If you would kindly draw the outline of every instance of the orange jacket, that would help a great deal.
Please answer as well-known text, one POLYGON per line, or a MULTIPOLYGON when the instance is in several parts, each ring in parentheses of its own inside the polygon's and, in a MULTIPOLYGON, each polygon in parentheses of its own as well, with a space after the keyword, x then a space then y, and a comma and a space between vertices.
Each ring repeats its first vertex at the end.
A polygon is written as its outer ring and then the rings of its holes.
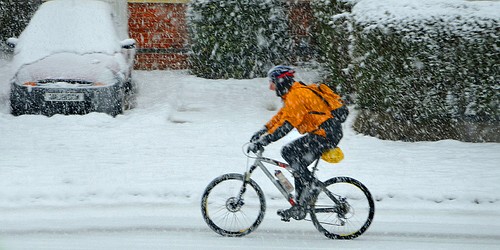
POLYGON ((313 133, 325 137, 326 135, 325 131, 319 128, 321 124, 332 117, 330 108, 313 92, 305 87, 304 85, 296 81, 290 88, 287 94, 282 97, 283 101, 283 106, 275 116, 265 125, 269 133, 272 134, 287 121, 302 134, 307 133, 313 133))

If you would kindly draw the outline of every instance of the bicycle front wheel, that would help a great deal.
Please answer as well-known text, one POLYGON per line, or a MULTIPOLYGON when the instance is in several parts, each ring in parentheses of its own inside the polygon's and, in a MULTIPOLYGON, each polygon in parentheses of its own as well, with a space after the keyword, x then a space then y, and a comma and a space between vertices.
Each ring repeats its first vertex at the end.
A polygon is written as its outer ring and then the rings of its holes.
POLYGON ((372 196, 369 191, 361 182, 349 177, 335 177, 325 182, 325 186, 328 191, 322 190, 312 202, 310 215, 312 221, 316 228, 327 237, 333 239, 352 239, 357 237, 364 233, 370 225, 374 217, 375 207, 372 196))
POLYGON ((260 187, 254 181, 250 179, 246 186, 243 185, 244 176, 240 174, 230 173, 216 178, 208 185, 203 194, 201 205, 203 218, 211 229, 217 233, 224 236, 237 237, 247 235, 257 228, 262 221, 264 216, 266 207, 264 195, 260 187))

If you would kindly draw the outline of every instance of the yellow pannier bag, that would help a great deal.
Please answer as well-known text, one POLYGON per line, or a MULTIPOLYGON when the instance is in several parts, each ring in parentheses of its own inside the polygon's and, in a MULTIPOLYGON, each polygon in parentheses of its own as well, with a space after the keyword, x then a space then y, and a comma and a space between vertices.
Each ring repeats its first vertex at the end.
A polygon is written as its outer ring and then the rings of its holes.
POLYGON ((321 157, 324 161, 331 163, 337 163, 343 160, 344 159, 344 155, 342 151, 339 147, 338 147, 331 149, 324 152, 321 157))

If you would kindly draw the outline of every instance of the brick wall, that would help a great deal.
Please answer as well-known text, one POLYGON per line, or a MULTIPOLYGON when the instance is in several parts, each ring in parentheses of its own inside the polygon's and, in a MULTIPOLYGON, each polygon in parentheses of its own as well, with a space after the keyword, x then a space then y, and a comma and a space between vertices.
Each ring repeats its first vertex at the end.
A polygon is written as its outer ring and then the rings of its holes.
POLYGON ((314 56, 314 49, 313 49, 315 42, 311 34, 312 30, 312 23, 313 13, 310 5, 310 1, 300 0, 289 0, 288 5, 289 29, 290 35, 293 39, 294 58, 291 58, 295 61, 305 61, 311 59, 312 56, 314 56))
POLYGON ((141 0, 133 1, 129 0, 129 35, 137 41, 136 69, 150 70, 175 69, 184 69, 188 67, 187 59, 188 35, 186 20, 187 1, 172 0, 168 1, 145 1, 141 0))

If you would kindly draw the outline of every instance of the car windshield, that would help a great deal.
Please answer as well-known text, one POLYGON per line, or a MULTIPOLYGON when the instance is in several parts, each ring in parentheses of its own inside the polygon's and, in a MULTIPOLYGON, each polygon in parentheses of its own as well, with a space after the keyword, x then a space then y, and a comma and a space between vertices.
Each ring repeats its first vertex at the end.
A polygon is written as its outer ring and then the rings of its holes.
POLYGON ((108 4, 98 1, 86 0, 88 1, 74 0, 55 0, 46 2, 40 7, 32 18, 29 24, 20 36, 16 47, 14 63, 15 71, 23 65, 32 63, 53 54, 64 52, 78 54, 101 53, 112 55, 120 52, 120 48, 119 39, 112 18, 112 12, 108 4))

